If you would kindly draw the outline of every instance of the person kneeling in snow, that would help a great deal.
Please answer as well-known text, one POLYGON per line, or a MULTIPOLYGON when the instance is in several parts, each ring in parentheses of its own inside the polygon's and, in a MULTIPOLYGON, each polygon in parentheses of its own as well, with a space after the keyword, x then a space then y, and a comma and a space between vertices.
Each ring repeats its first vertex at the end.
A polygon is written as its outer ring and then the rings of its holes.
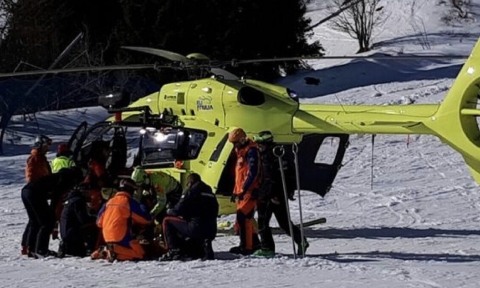
POLYGON ((63 204, 63 208, 60 219, 60 232, 62 240, 59 247, 58 257, 63 257, 69 255, 83 257, 87 256, 87 249, 86 244, 88 237, 95 233, 96 228, 95 223, 96 217, 88 214, 87 211, 87 200, 89 200, 88 190, 81 186, 83 185, 79 185, 71 190, 63 204))
POLYGON ((187 188, 179 201, 174 208, 167 210, 167 216, 163 221, 163 230, 168 250, 166 254, 162 256, 161 261, 179 260, 184 256, 206 260, 214 259, 213 250, 211 244, 217 233, 217 224, 216 220, 219 212, 219 206, 216 198, 212 191, 211 187, 203 182, 199 174, 193 173, 187 177, 187 188))
POLYGON ((115 260, 140 260, 144 258, 145 251, 138 240, 134 240, 131 231, 131 226, 135 224, 145 226, 151 224, 151 218, 149 214, 143 210, 139 203, 132 198, 134 191, 138 188, 132 179, 121 179, 118 191, 100 210, 97 220, 97 225, 101 228, 104 239, 106 243, 106 247, 100 249, 92 253, 92 259, 105 258, 111 262, 115 260))

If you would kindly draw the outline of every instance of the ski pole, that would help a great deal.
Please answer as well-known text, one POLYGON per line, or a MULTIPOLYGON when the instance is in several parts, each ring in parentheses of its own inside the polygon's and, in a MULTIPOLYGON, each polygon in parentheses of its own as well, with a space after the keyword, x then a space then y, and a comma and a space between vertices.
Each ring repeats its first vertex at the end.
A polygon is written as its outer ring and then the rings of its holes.
POLYGON ((295 242, 294 243, 293 230, 293 226, 291 220, 289 205, 286 185, 285 176, 283 168, 283 162, 282 157, 284 156, 285 152, 284 147, 282 146, 275 146, 273 150, 273 154, 277 157, 279 162, 279 166, 282 182, 285 201, 286 208, 287 212, 288 223, 289 227, 293 250, 294 259, 296 259, 295 242))
MULTIPOLYGON (((294 159, 296 178, 297 195, 299 203, 300 224, 301 242, 301 248, 302 258, 305 257, 304 245, 305 245, 304 231, 303 222, 302 208, 301 195, 299 173, 298 151, 298 147, 297 143, 293 143, 292 147, 292 151, 294 155, 294 159)), ((292 232, 292 239, 293 237, 293 230, 292 232)))

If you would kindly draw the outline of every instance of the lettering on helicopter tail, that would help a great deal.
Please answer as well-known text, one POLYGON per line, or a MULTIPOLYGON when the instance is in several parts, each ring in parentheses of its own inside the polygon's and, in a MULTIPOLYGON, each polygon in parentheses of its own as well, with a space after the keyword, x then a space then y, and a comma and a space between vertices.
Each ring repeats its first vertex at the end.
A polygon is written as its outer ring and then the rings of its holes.
POLYGON ((175 95, 164 95, 164 100, 171 101, 175 101, 177 100, 177 96, 175 95))
POLYGON ((210 96, 202 96, 196 101, 197 111, 206 111, 213 110, 212 99, 212 97, 210 96))

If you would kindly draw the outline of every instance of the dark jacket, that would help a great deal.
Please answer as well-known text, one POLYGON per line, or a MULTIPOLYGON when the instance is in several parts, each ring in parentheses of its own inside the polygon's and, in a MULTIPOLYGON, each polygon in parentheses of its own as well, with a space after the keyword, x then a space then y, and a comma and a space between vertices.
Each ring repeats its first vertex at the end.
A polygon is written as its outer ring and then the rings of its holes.
MULTIPOLYGON (((266 150, 261 153, 262 171, 262 179, 259 191, 259 200, 263 200, 280 197, 284 198, 283 186, 278 157, 274 155, 273 150, 274 145, 269 145, 266 150)), ((295 162, 286 155, 282 157, 282 163, 285 179, 285 183, 287 188, 288 198, 292 200, 296 187, 296 177, 294 163, 295 162)))
POLYGON ((207 238, 214 239, 217 231, 217 218, 219 210, 219 206, 215 194, 213 194, 211 187, 201 181, 191 185, 188 189, 186 189, 179 202, 171 210, 170 208, 167 214, 181 217, 187 221, 194 234, 196 234, 201 238, 207 238))
POLYGON ((74 168, 65 168, 56 173, 44 176, 35 181, 30 182, 23 187, 22 191, 25 191, 26 195, 36 201, 44 201, 51 200, 50 206, 56 211, 56 219, 60 217, 61 206, 63 198, 69 190, 77 184, 81 179, 81 174, 74 168))
POLYGON ((91 223, 95 225, 96 216, 90 216, 87 212, 87 205, 85 197, 83 193, 80 189, 73 189, 67 196, 63 204, 63 209, 61 214, 60 223, 60 230, 61 236, 63 241, 73 241, 77 240, 83 236, 81 230, 82 226, 91 223))

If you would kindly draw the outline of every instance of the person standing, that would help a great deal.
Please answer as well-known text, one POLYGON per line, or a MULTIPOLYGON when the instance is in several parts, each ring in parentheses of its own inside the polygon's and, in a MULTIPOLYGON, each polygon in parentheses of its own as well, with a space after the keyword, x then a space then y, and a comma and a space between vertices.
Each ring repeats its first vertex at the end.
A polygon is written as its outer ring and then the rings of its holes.
POLYGON ((32 181, 35 181, 44 176, 51 174, 52 172, 50 165, 46 157, 46 154, 49 150, 52 143, 52 140, 48 137, 44 135, 38 135, 35 140, 35 143, 27 160, 27 164, 25 170, 25 175, 27 184, 32 181))
POLYGON ((72 187, 80 182, 83 176, 81 170, 75 167, 61 169, 58 173, 47 175, 37 180, 30 182, 23 187, 21 194, 22 200, 28 215, 29 221, 27 228, 26 244, 28 249, 28 256, 38 258, 45 257, 53 254, 49 249, 49 240, 55 224, 55 208, 65 193, 69 191, 72 187))
MULTIPOLYGON (((31 151, 30 155, 27 160, 25 170, 25 174, 26 182, 29 183, 37 180, 52 173, 50 165, 46 157, 46 154, 49 150, 52 143, 52 140, 48 137, 44 135, 38 135, 35 140, 34 146, 31 151)), ((27 223, 26 227, 22 236, 21 247, 22 245, 21 254, 24 255, 28 255, 28 250, 27 235, 30 228, 30 223, 27 223)))
POLYGON ((230 249, 230 252, 235 254, 250 255, 256 250, 256 243, 258 243, 258 238, 256 238, 254 223, 254 216, 256 204, 256 195, 257 191, 260 186, 260 175, 261 167, 260 156, 257 143, 248 138, 244 130, 240 128, 236 128, 229 133, 228 141, 234 145, 236 154, 235 181, 234 191, 231 198, 231 202, 236 202, 236 223, 238 224, 240 240, 240 245, 230 249))
POLYGON ((57 173, 60 169, 65 168, 69 168, 75 166, 75 163, 72 158, 73 153, 71 152, 66 144, 63 143, 58 145, 57 150, 56 159, 55 157, 52 161, 51 166, 52 173, 57 173))
MULTIPOLYGON (((259 146, 261 152, 262 166, 262 182, 259 191, 257 206, 258 222, 258 226, 261 244, 261 249, 255 251, 254 256, 265 257, 273 257, 275 253, 275 244, 269 224, 273 213, 280 227, 287 235, 292 236, 290 230, 288 212, 286 206, 283 183, 278 157, 275 156, 273 150, 275 146, 273 135, 268 131, 262 131, 254 140, 259 146)), ((293 199, 296 181, 294 169, 289 161, 282 159, 282 167, 284 171, 284 175, 288 198, 293 199)), ((294 240, 298 247, 298 255, 304 254, 309 245, 305 237, 302 244, 301 230, 291 222, 294 240)))

